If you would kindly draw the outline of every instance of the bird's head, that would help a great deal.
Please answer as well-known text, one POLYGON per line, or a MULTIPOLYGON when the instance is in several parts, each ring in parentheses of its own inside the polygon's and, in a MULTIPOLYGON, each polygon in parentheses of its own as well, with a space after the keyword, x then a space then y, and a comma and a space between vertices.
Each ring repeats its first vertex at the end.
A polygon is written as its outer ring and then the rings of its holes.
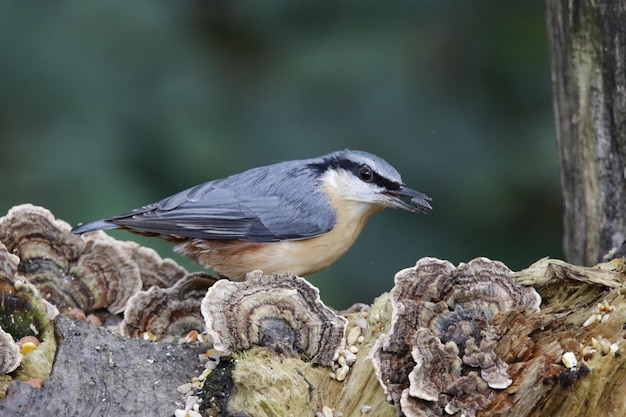
POLYGON ((323 168, 322 179, 323 184, 327 190, 331 190, 340 200, 363 203, 377 209, 388 207, 395 207, 413 212, 424 213, 431 208, 429 203, 431 199, 424 194, 409 188, 404 184, 398 171, 383 159, 372 154, 361 151, 346 150, 331 153, 323 157, 324 162, 317 167, 323 168))

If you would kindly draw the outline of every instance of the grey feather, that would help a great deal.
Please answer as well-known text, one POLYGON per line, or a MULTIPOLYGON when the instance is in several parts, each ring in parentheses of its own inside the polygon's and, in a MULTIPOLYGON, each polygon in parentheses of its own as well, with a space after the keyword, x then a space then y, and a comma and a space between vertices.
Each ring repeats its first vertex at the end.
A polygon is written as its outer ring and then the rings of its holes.
POLYGON ((232 239, 265 242, 312 237, 329 231, 335 224, 336 216, 326 197, 322 193, 313 171, 300 161, 291 161, 253 169, 239 174, 198 185, 157 202, 113 217, 79 226, 73 232, 80 233, 114 225, 140 232, 206 239, 232 239))
POLYGON ((400 176, 394 168, 380 158, 366 152, 343 150, 313 159, 284 162, 252 169, 241 173, 195 186, 152 204, 109 218, 80 225, 72 231, 76 233, 119 227, 142 233, 152 233, 202 239, 231 239, 260 242, 267 242, 314 237, 327 232, 332 229, 336 221, 336 215, 322 189, 321 171, 341 165, 341 161, 351 161, 357 164, 366 164, 393 183, 401 183, 400 176))
POLYGON ((73 228, 72 232, 76 234, 80 234, 92 231, 101 230, 106 230, 118 228, 119 226, 115 224, 108 222, 104 220, 97 220, 83 223, 73 228))

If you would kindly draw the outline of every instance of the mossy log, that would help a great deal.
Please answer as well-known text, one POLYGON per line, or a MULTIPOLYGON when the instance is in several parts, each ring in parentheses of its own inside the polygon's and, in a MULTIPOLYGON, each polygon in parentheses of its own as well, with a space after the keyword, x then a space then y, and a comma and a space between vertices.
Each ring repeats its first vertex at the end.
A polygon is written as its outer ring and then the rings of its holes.
MULTIPOLYGON (((258 343, 247 339, 245 348, 228 345, 231 353, 222 355, 216 368, 208 374, 197 358, 209 349, 205 344, 179 345, 178 338, 153 341, 121 336, 103 327, 66 315, 70 308, 60 305, 61 314, 52 320, 57 348, 49 375, 38 388, 28 384, 13 371, 3 376, 10 379, 5 398, 0 400, 1 415, 141 415, 168 416, 175 415, 324 416, 466 415, 489 416, 527 416, 626 415, 626 376, 624 276, 624 258, 590 267, 574 266, 558 260, 542 259, 521 272, 511 272, 501 263, 481 258, 455 267, 445 261, 426 258, 397 274, 395 287, 368 306, 361 305, 343 312, 317 314, 320 323, 297 327, 304 317, 292 312, 289 319, 277 319, 272 311, 249 317, 251 334, 261 335, 258 343), (331 326, 326 320, 346 326, 330 360, 300 345, 316 338, 298 334, 315 326, 331 326), (205 372, 204 386, 192 392, 203 400, 199 407, 185 409, 185 397, 176 389, 205 372), (400 318, 408 319, 418 336, 394 338, 390 336, 400 318), (414 298, 404 296, 406 283, 421 296, 414 298), (436 326, 444 328, 442 341, 434 340, 436 326), (398 354, 399 369, 386 368, 394 362, 393 354, 398 354), (513 293, 523 294, 514 302, 503 301, 513 293), (468 395, 470 385, 475 383, 475 393, 468 395), (269 324, 256 326, 257 317, 269 324), (534 290, 542 297, 535 305, 534 290), (382 387, 380 379, 393 383, 382 387), (409 304, 417 308, 409 314, 409 304)), ((0 252, 0 274, 2 282, 35 281, 37 264, 49 275, 59 272, 67 281, 83 250, 93 259, 93 243, 74 250, 52 250, 58 242, 74 241, 67 226, 55 222, 56 227, 31 225, 18 244, 6 238, 8 225, 0 218, 0 239, 7 248, 0 252), (36 248, 41 259, 27 258, 25 248, 36 248), (64 256, 63 269, 51 266, 49 260, 64 256)), ((172 271, 172 265, 154 257, 154 265, 144 259, 137 271, 147 267, 153 277, 159 270, 172 271)), ((257 274, 257 279, 298 282, 302 279, 288 276, 264 276, 257 274)), ((0 315, 11 315, 8 290, 3 294, 0 315)), ((291 312, 282 299, 265 296, 265 302, 291 312)), ((49 223, 44 210, 27 206, 31 224, 33 209, 49 223)), ((306 293, 310 290, 287 289, 285 294, 306 293)), ((247 283, 263 292, 270 285, 247 283)), ((47 286, 38 289, 45 302, 47 286)), ((326 308, 321 301, 306 303, 326 308)), ((124 315, 108 311, 113 318, 124 315)), ((119 242, 119 247, 128 248, 128 243, 119 242)), ((129 270, 128 260, 120 264, 129 270)))

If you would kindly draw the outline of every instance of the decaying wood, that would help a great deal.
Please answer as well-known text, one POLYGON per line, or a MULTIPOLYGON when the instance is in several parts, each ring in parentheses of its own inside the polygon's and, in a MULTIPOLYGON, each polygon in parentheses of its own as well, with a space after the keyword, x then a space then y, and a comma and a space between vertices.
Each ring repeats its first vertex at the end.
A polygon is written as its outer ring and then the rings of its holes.
POLYGON ((561 181, 565 204, 564 223, 565 232, 564 241, 567 260, 572 263, 586 265, 596 264, 612 248, 621 246, 626 238, 626 185, 624 170, 626 155, 626 4, 622 1, 600 0, 586 0, 573 2, 568 0, 548 0, 547 5, 554 106, 561 173, 561 181))
MULTIPOLYGON (((542 298, 540 311, 519 309, 497 315, 491 333, 500 335, 494 350, 499 357, 508 364, 507 374, 513 382, 505 389, 494 389, 495 397, 488 407, 477 412, 478 416, 520 416, 626 415, 626 361, 625 326, 626 316, 624 258, 618 258, 610 262, 591 267, 574 266, 559 260, 543 259, 524 270, 511 274, 510 279, 535 288, 542 298), (576 367, 562 358, 567 351, 577 359, 576 367)), ((172 415, 175 409, 183 409, 184 398, 176 389, 204 371, 197 354, 207 351, 207 346, 179 346, 177 342, 152 342, 115 335, 104 328, 61 315, 53 322, 56 329, 58 348, 50 377, 38 389, 17 380, 9 388, 7 397, 0 401, 1 414, 32 415, 50 414, 67 415, 172 415)), ((341 313, 348 319, 347 334, 359 326, 358 332, 347 336, 346 348, 352 347, 357 359, 343 375, 339 363, 329 367, 309 362, 302 358, 283 355, 265 347, 253 346, 221 358, 221 364, 205 381, 203 390, 195 393, 204 397, 201 412, 205 415, 247 415, 256 416, 297 415, 392 416, 397 414, 376 377, 371 360, 371 350, 377 340, 391 328, 392 306, 389 294, 383 294, 369 307, 363 307, 341 313)), ((0 265, 0 270, 5 274, 16 265, 0 265)))
POLYGON ((501 317, 500 327, 504 334, 498 345, 498 354, 508 362, 514 357, 521 359, 510 364, 509 373, 515 383, 505 391, 499 394, 496 401, 483 415, 530 416, 618 415, 626 413, 626 388, 619 381, 626 376, 626 350, 623 342, 626 335, 624 328, 626 305, 623 293, 626 280, 623 274, 624 258, 586 269, 557 260, 543 259, 526 270, 512 274, 515 278, 535 287, 543 299, 540 313, 529 315, 514 313, 501 317), (573 352, 578 361, 576 368, 569 369, 561 362, 564 352, 573 352))
MULTIPOLYGON (((621 415, 626 413, 626 389, 621 382, 626 375, 626 357, 623 343, 626 332, 623 328, 626 306, 622 293, 626 279, 622 273, 624 267, 623 258, 592 268, 571 265, 559 260, 543 259, 525 270, 516 273, 511 277, 527 285, 535 285, 543 300, 541 311, 514 311, 498 316, 496 323, 503 334, 496 347, 497 354, 509 364, 508 373, 514 382, 508 388, 496 391, 496 397, 487 409, 478 412, 476 416, 530 416, 621 415), (561 358, 569 351, 579 360, 575 367, 566 366, 561 358)), ((397 413, 386 401, 367 354, 381 333, 389 330, 391 315, 389 295, 385 294, 376 300, 369 315, 367 330, 356 361, 345 380, 340 382, 330 378, 328 369, 312 367, 305 362, 292 359, 288 361, 280 360, 266 350, 254 350, 237 354, 234 375, 240 390, 235 389, 228 400, 222 399, 221 406, 234 412, 258 416, 289 415, 295 404, 306 405, 296 410, 311 410, 320 412, 325 407, 345 416, 361 416, 364 409, 377 416, 393 416, 397 413), (288 399, 292 384, 298 380, 307 387, 309 394, 293 404, 288 399), (259 403, 272 404, 271 412, 265 413, 259 403), (253 379, 254 390, 249 388, 253 379)))

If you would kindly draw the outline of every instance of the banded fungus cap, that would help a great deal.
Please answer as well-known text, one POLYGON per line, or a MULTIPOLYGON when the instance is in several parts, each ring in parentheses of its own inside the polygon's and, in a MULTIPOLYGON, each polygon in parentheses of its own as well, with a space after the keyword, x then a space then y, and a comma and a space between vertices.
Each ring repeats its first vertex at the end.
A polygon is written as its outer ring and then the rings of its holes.
POLYGON ((124 312, 124 318, 121 325, 122 334, 129 337, 139 337, 145 332, 149 332, 155 335, 158 341, 166 336, 180 336, 191 330, 198 330, 203 328, 204 322, 200 312, 200 305, 208 289, 218 280, 205 273, 199 272, 186 275, 171 288, 162 288, 153 286, 147 290, 138 292, 129 299, 124 312))
POLYGON ((142 284, 139 268, 126 251, 123 244, 102 232, 94 232, 82 237, 72 234, 70 225, 65 222, 57 219, 46 209, 28 204, 12 207, 5 217, 0 218, 0 240, 7 246, 8 250, 19 257, 19 273, 42 293, 45 298, 59 308, 79 308, 87 312, 106 307, 112 313, 121 313, 129 297, 140 289, 142 284))
POLYGON ((280 354, 326 365, 330 365, 344 341, 344 334, 347 321, 324 305, 319 296, 319 291, 305 280, 292 274, 264 274, 260 271, 253 271, 247 275, 246 281, 236 282, 221 280, 213 285, 202 302, 202 311, 208 332, 213 338, 215 348, 226 353, 250 348, 254 345, 265 346, 280 354))
POLYGON ((486 407, 494 397, 494 390, 508 387, 512 382, 506 371, 508 365, 495 354, 494 349, 500 336, 499 329, 492 323, 497 314, 517 309, 538 311, 541 299, 534 289, 522 286, 510 277, 511 271, 500 262, 478 257, 455 268, 450 262, 433 258, 423 258, 418 261, 415 267, 405 269, 396 274, 394 287, 391 292, 392 318, 390 332, 380 336, 370 354, 379 381, 396 406, 399 413, 408 416, 440 416, 444 411, 450 415, 458 411, 469 416, 486 407))

